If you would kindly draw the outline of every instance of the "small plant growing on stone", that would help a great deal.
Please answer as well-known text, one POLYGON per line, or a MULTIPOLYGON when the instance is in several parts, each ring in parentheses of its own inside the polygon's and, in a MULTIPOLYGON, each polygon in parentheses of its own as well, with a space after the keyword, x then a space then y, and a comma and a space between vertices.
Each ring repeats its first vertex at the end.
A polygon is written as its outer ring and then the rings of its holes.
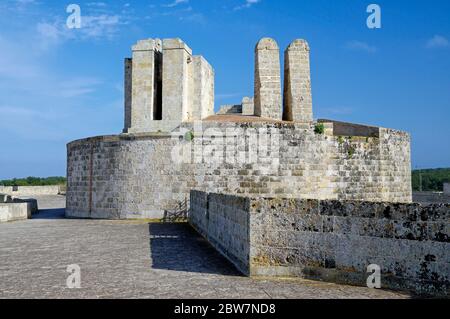
POLYGON ((356 150, 354 147, 350 146, 349 146, 348 150, 348 154, 349 158, 352 158, 356 150))
POLYGON ((193 140, 194 138, 194 133, 191 131, 190 131, 186 133, 185 136, 185 140, 189 142, 193 140))
POLYGON ((339 144, 343 144, 344 142, 344 138, 341 136, 338 137, 338 142, 339 144))
POLYGON ((323 123, 319 123, 315 125, 314 132, 317 134, 322 134, 320 135, 324 134, 325 130, 325 127, 323 123))

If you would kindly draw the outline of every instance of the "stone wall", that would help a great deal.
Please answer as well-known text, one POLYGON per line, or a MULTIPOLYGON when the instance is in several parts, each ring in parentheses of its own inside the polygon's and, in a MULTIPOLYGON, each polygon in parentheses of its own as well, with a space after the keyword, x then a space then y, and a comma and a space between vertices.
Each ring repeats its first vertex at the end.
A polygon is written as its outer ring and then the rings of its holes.
POLYGON ((68 181, 66 215, 72 217, 124 219, 129 218, 162 218, 165 210, 175 210, 182 201, 186 200, 188 192, 187 184, 189 173, 183 167, 174 165, 170 160, 171 151, 176 141, 165 135, 151 134, 140 137, 120 136, 108 136, 73 142, 68 147, 68 169, 67 173, 68 181))
POLYGON ((215 122, 202 122, 200 128, 185 123, 179 133, 171 135, 158 133, 148 134, 105 136, 71 142, 67 148, 68 166, 67 216, 101 218, 161 218, 166 211, 176 210, 187 201, 191 189, 230 194, 244 194, 266 197, 282 197, 324 199, 346 199, 397 202, 411 202, 410 164, 409 159, 409 135, 398 131, 380 129, 380 137, 342 137, 333 135, 333 124, 328 122, 325 134, 315 134, 313 124, 295 124, 255 122, 251 123, 215 122), (180 159, 172 155, 183 155, 180 159))
POLYGON ((52 185, 50 186, 19 186, 15 187, 9 186, 0 186, 0 193, 10 195, 16 197, 24 196, 45 195, 58 195, 60 191, 60 185, 52 185))
POLYGON ((235 114, 242 114, 242 105, 222 105, 216 114, 218 115, 235 114))
POLYGON ((35 203, 29 202, 19 202, 17 203, 0 203, 0 223, 4 222, 8 222, 21 220, 25 220, 31 218, 33 211, 35 203))
POLYGON ((435 192, 413 192, 413 202, 420 203, 428 204, 431 203, 450 203, 450 194, 441 193, 435 192))
POLYGON ((448 294, 450 290, 450 230, 449 225, 450 205, 391 204, 386 203, 321 200, 258 198, 247 198, 210 194, 194 191, 191 195, 190 223, 245 274, 253 276, 297 276, 314 279, 365 286, 368 275, 367 266, 374 264, 381 266, 381 284, 383 288, 405 289, 425 294, 448 294), (218 225, 217 220, 223 221, 218 225))
POLYGON ((190 194, 191 212, 189 216, 191 225, 240 270, 246 274, 249 267, 250 242, 249 233, 249 217, 248 212, 250 208, 250 199, 228 195, 212 194, 192 190, 190 194))
POLYGON ((443 193, 449 195, 450 195, 450 183, 444 183, 443 186, 443 193))

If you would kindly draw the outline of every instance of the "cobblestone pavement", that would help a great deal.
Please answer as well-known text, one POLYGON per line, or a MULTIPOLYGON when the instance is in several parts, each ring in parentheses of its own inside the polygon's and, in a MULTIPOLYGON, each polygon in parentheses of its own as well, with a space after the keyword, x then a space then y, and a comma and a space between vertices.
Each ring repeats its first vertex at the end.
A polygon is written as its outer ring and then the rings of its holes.
POLYGON ((107 221, 63 219, 64 197, 54 196, 38 197, 40 206, 43 210, 31 220, 0 224, 0 298, 267 298, 406 298, 410 296, 395 292, 295 279, 252 279, 241 276, 227 261, 212 248, 186 224, 150 224, 144 221, 107 221), (81 268, 81 289, 70 289, 66 288, 67 268, 71 264, 78 264, 81 268))

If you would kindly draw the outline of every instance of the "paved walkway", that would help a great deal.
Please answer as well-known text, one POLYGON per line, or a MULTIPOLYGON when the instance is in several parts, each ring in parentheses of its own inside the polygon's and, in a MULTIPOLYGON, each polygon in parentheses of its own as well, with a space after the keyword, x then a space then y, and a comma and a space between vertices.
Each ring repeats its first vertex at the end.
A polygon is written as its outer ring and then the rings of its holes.
POLYGON ((141 221, 109 221, 64 219, 64 197, 38 197, 40 206, 45 209, 31 220, 4 224, 0 224, 0 298, 405 298, 409 296, 403 294, 387 291, 294 279, 252 279, 241 276, 227 261, 212 248, 186 224, 151 224, 141 221), (71 264, 78 264, 81 268, 81 289, 70 289, 66 288, 67 268, 71 264))

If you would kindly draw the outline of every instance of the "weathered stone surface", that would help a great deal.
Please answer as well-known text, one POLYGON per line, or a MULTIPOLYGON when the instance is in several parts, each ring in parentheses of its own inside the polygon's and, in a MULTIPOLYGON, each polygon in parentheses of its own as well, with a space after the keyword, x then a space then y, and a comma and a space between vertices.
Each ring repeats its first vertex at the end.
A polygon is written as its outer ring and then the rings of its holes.
POLYGON ((31 218, 34 206, 32 202, 21 202, 17 201, 19 202, 0 203, 0 223, 16 221, 20 220, 24 220, 31 218))
POLYGON ((242 101, 242 115, 253 115, 255 114, 254 105, 254 98, 246 97, 244 97, 242 101))
MULTIPOLYGON (((148 132, 151 128, 151 124, 158 112, 158 82, 157 71, 160 66, 161 40, 157 39, 148 39, 140 41, 132 47, 133 52, 131 76, 132 80, 131 91, 131 125, 129 129, 127 127, 127 132, 148 132)), ((130 74, 125 75, 129 77, 130 74)))
POLYGON ((190 72, 192 73, 192 78, 189 83, 192 90, 191 96, 188 100, 191 104, 191 112, 189 120, 201 120, 209 116, 214 114, 214 71, 211 65, 201 56, 193 56, 190 72))
POLYGON ((162 119, 166 121, 176 121, 180 122, 189 120, 192 115, 189 106, 189 77, 188 66, 192 61, 192 51, 184 42, 179 39, 163 39, 163 46, 162 90, 162 119))
POLYGON ((448 295, 450 291, 450 229, 449 224, 450 204, 423 205, 417 204, 394 204, 386 203, 268 198, 251 198, 213 194, 196 191, 191 191, 191 200, 190 223, 243 273, 252 276, 297 276, 343 283, 349 283, 365 286, 367 277, 367 265, 376 264, 381 267, 382 287, 409 290, 422 294, 448 295))
POLYGON ((255 50, 255 72, 254 95, 254 101, 255 115, 270 119, 281 120, 282 118, 281 82, 279 48, 275 40, 268 38, 263 38, 257 43, 255 50))
POLYGON ((5 194, 16 197, 24 196, 45 195, 57 195, 61 190, 61 186, 57 185, 52 185, 48 186, 19 186, 15 187, 9 186, 0 186, 0 193, 5 194))
MULTIPOLYGON (((315 134, 313 124, 245 123, 219 122, 203 122, 203 126, 190 141, 186 141, 184 133, 179 135, 155 134, 108 136, 76 141, 68 144, 68 172, 67 211, 69 216, 115 218, 149 217, 161 218, 165 210, 173 210, 188 197, 191 189, 230 194, 246 194, 254 196, 326 199, 340 199, 393 202, 411 202, 409 136, 403 132, 381 129, 380 138, 341 138, 336 136, 315 134), (188 162, 176 163, 172 157, 172 152, 187 147, 188 162), (269 147, 257 150, 251 139, 240 137, 260 134, 259 143, 267 139, 269 147), (219 135, 228 132, 228 138, 216 138, 210 133, 218 131, 219 135), (213 158, 211 150, 216 154, 213 158)), ((183 124, 185 132, 194 132, 192 124, 183 124)))
POLYGON ((127 132, 132 127, 132 123, 131 119, 132 115, 132 78, 132 63, 133 63, 131 58, 126 58, 124 61, 124 128, 123 132, 127 132))
POLYGON ((242 114, 242 105, 224 105, 220 106, 219 111, 215 114, 219 115, 232 114, 242 114))
POLYGON ((437 192, 413 192, 413 202, 428 204, 429 203, 450 203, 450 194, 443 193, 437 192))
POLYGON ((308 44, 305 40, 297 39, 291 43, 285 52, 284 69, 285 67, 284 80, 284 100, 283 119, 289 121, 303 121, 308 122, 313 120, 312 107, 311 78, 310 73, 310 57, 309 59, 310 49, 308 44))
POLYGON ((450 195, 450 183, 444 183, 443 188, 444 195, 445 194, 450 195))

